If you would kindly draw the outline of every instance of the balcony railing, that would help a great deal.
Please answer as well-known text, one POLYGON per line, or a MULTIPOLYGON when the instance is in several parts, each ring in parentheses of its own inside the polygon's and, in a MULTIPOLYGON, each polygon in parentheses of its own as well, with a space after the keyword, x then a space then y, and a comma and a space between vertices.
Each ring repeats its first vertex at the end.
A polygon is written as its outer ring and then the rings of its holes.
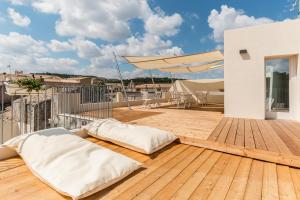
POLYGON ((70 86, 66 87, 58 86, 47 86, 42 90, 38 91, 28 92, 24 89, 20 88, 10 88, 2 82, 0 82, 1 86, 0 97, 1 102, 0 105, 0 119, 0 144, 13 137, 39 130, 55 127, 64 127, 68 129, 72 129, 79 128, 89 122, 99 118, 107 118, 112 116, 112 105, 110 95, 108 94, 109 90, 107 86, 92 85, 86 86, 70 86))

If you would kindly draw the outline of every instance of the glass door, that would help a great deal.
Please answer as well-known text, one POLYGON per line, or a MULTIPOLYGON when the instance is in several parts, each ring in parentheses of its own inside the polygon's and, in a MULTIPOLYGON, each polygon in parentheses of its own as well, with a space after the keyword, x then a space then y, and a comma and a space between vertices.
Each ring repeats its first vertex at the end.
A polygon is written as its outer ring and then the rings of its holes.
POLYGON ((289 59, 287 58, 285 59, 275 59, 267 60, 265 63, 266 75, 265 73, 266 83, 266 108, 267 112, 288 112, 289 110, 289 59))

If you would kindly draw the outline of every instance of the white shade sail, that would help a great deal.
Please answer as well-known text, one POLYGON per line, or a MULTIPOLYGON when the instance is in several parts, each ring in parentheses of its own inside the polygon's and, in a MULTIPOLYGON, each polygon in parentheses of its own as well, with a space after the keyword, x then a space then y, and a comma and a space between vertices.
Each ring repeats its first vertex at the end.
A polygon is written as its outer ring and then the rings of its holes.
POLYGON ((223 90, 224 92, 224 79, 202 79, 198 80, 176 80, 172 87, 169 90, 170 92, 183 93, 191 94, 193 98, 197 101, 198 99, 198 92, 207 91, 209 91, 210 95, 224 95, 223 90))
POLYGON ((214 69, 222 68, 224 67, 223 62, 215 62, 207 64, 192 66, 180 66, 166 68, 160 69, 158 69, 162 72, 179 73, 194 73, 199 72, 206 71, 214 69))
POLYGON ((146 70, 155 69, 160 69, 170 67, 182 66, 195 63, 202 64, 212 63, 214 62, 223 61, 223 54, 218 50, 214 50, 216 51, 201 53, 188 55, 180 56, 127 56, 123 56, 128 62, 129 63, 134 65, 138 68, 146 70))

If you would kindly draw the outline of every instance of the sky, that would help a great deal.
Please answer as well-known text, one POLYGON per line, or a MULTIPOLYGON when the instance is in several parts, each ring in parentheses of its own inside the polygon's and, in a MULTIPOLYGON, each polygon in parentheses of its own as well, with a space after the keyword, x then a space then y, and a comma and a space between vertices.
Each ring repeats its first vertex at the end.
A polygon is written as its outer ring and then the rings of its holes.
MULTIPOLYGON (((192 0, 185 1, 179 0, 38 0, 0 0, 0 72, 9 72, 8 64, 12 70, 22 70, 26 72, 46 72, 91 75, 109 78, 117 78, 118 76, 113 58, 113 52, 117 55, 123 77, 129 78, 149 76, 149 72, 137 69, 126 63, 120 56, 129 55, 133 56, 142 55, 181 55, 209 51, 217 49, 223 50, 223 34, 225 30, 275 22, 297 18, 298 6, 295 0, 192 0)), ((179 78, 195 79, 206 78, 223 78, 223 70, 218 69, 207 72, 194 74, 185 74, 175 75, 179 78)), ((171 76, 157 71, 153 71, 154 76, 171 76)))

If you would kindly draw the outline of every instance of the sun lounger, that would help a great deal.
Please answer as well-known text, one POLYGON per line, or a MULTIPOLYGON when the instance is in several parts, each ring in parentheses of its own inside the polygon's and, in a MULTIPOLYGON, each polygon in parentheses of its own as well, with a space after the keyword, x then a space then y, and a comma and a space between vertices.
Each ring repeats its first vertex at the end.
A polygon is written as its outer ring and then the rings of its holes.
POLYGON ((121 122, 112 118, 107 119, 103 119, 97 120, 81 128, 87 131, 87 134, 100 139, 105 140, 136 151, 147 154, 150 154, 166 146, 178 138, 174 134, 155 128, 144 126, 139 126, 127 124, 121 122))
POLYGON ((99 191, 113 184, 127 176, 141 166, 139 162, 83 139, 73 134, 69 131, 63 128, 54 128, 52 129, 44 130, 29 134, 19 136, 7 141, 4 145, 15 150, 23 159, 30 170, 42 181, 63 195, 69 196, 75 199, 83 198, 99 191))

